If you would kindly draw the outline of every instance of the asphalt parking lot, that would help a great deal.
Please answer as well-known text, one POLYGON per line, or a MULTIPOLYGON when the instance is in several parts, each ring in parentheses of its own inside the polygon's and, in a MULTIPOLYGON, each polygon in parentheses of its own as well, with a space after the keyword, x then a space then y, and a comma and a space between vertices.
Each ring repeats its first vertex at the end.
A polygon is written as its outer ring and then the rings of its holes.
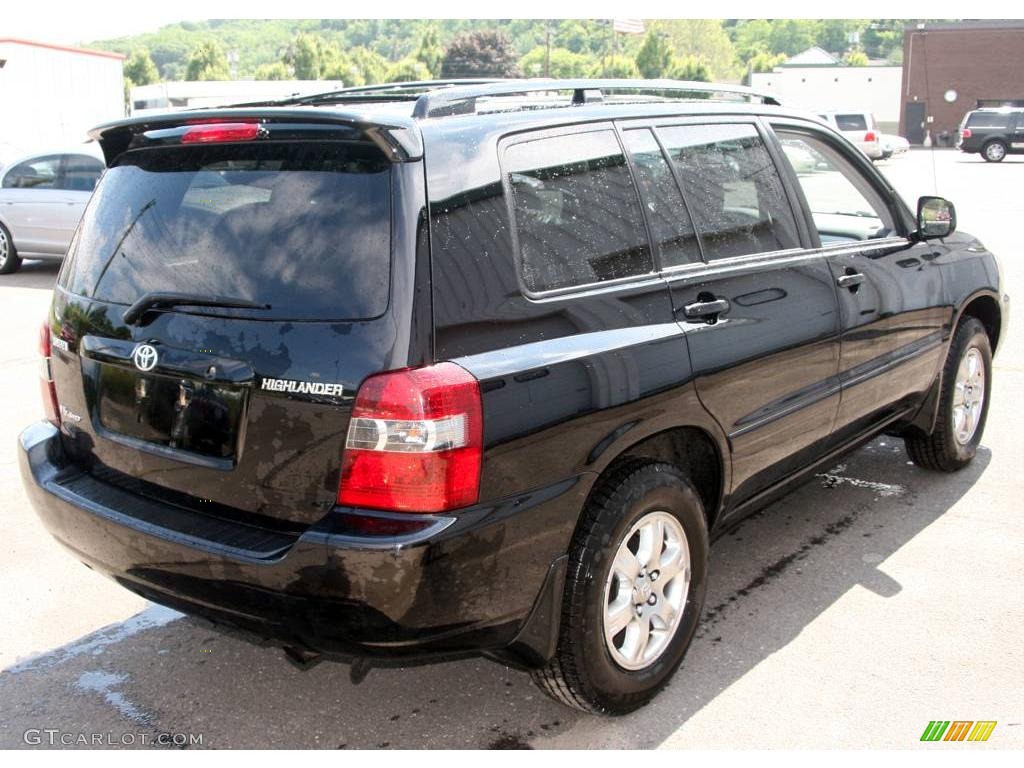
MULTIPOLYGON (((976 462, 956 476, 933 475, 911 466, 900 440, 882 437, 747 522, 713 546, 711 579, 703 624, 683 666, 667 690, 643 711, 617 720, 579 715, 549 700, 521 673, 481 659, 404 669, 375 669, 356 686, 346 665, 324 663, 303 674, 286 663, 280 652, 221 636, 187 618, 147 603, 80 565, 45 534, 22 492, 14 451, 18 432, 41 414, 37 380, 36 336, 57 268, 29 262, 18 275, 0 277, 0 496, 5 502, 0 520, 0 748, 24 747, 29 729, 92 734, 137 745, 162 733, 201 734, 204 747, 473 747, 917 747, 959 749, 1024 747, 1024 532, 1021 522, 1024 476, 1020 437, 1024 427, 1024 351, 1019 310, 995 363, 994 390, 986 434, 976 462), (989 742, 920 744, 919 738, 930 720, 997 720, 989 742)), ((1000 256, 1011 297, 1024 292, 1024 155, 996 165, 952 151, 915 151, 880 166, 910 202, 921 194, 943 194, 957 204, 959 224, 1000 256)))

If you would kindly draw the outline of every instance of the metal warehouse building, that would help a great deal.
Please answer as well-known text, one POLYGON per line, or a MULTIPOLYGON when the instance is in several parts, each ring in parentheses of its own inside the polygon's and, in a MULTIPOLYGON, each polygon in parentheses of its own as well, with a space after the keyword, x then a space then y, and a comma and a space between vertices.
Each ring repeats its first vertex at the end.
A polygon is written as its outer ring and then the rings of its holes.
POLYGON ((89 128, 99 123, 119 118, 125 114, 123 76, 123 56, 115 53, 62 46, 11 38, 0 38, 0 102, 3 106, 4 119, 0 121, 0 162, 11 159, 14 155, 70 145, 84 141, 89 128))
POLYGON ((913 144, 922 144, 929 135, 933 143, 951 142, 965 113, 979 106, 994 106, 1019 102, 1024 105, 1024 21, 1005 21, 999 20, 950 23, 927 23, 906 29, 904 35, 904 68, 901 95, 900 132, 913 144))

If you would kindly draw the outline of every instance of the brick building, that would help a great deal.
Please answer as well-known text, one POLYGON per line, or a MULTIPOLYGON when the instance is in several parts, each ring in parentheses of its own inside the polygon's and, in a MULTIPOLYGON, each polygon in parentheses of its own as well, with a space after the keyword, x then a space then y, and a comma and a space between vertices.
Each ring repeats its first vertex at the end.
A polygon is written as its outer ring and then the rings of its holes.
POLYGON ((989 20, 964 22, 920 24, 906 29, 904 35, 900 120, 900 133, 913 144, 922 144, 929 132, 933 143, 941 144, 943 137, 953 137, 965 113, 980 105, 989 106, 1024 101, 1024 20, 989 20))

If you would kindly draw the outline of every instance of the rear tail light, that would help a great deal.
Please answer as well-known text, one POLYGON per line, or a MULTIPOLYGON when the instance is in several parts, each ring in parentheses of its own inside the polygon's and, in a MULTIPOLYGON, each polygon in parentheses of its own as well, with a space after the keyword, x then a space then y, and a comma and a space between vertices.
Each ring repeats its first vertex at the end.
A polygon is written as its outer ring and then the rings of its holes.
POLYGON ((479 383, 469 372, 451 362, 432 366, 384 373, 367 378, 359 389, 350 421, 342 465, 338 504, 348 506, 406 512, 439 512, 471 505, 478 500, 482 457, 482 410, 479 383))
POLYGON ((869 131, 865 134, 864 141, 871 143, 879 141, 878 136, 874 131, 869 131))
POLYGON ((261 126, 256 122, 242 121, 200 124, 193 125, 187 128, 181 137, 181 144, 234 142, 252 140, 260 136, 261 126))
POLYGON ((48 322, 44 322, 40 330, 39 340, 40 364, 40 383, 45 415, 47 420, 56 426, 60 427, 59 406, 56 391, 52 376, 51 358, 52 354, 50 327, 48 322))
POLYGON ((965 139, 971 137, 972 133, 970 129, 969 128, 965 128, 961 130, 961 137, 965 139))

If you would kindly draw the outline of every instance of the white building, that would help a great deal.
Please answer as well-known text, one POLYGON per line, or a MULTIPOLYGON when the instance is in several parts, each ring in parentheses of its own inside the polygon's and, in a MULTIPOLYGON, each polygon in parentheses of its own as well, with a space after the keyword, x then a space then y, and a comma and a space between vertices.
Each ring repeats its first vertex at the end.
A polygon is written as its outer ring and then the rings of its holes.
POLYGON ((85 141, 87 130, 98 124, 124 117, 123 55, 10 38, 0 38, 0 104, 3 108, 0 123, 0 163, 16 155, 59 146, 69 146, 85 141))
POLYGON ((772 93, 787 107, 817 112, 850 110, 872 112, 882 132, 897 133, 900 115, 902 67, 882 65, 848 66, 816 46, 792 57, 769 73, 751 73, 750 82, 752 87, 772 93))
POLYGON ((294 95, 308 95, 341 89, 345 85, 340 81, 309 80, 260 81, 253 80, 232 81, 176 81, 135 87, 130 90, 131 115, 143 115, 151 113, 187 109, 216 107, 237 103, 252 102, 285 98, 294 95))

